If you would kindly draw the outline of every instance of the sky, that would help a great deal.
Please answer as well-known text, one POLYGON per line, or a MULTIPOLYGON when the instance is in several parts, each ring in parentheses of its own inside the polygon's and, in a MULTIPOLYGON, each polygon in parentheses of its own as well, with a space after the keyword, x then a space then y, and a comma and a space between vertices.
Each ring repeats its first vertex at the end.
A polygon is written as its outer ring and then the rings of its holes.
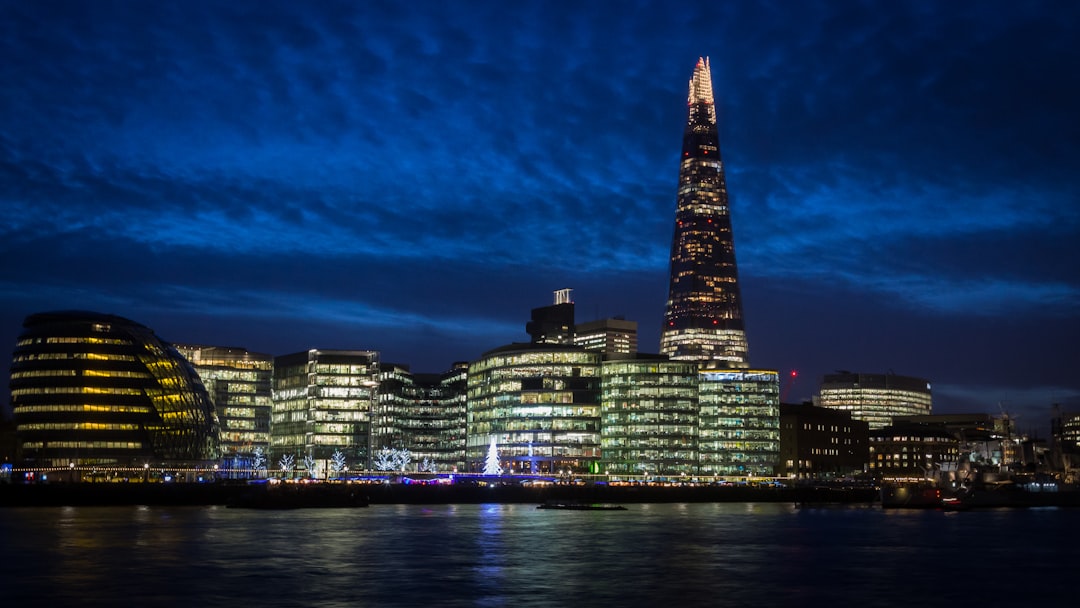
POLYGON ((553 290, 572 287, 579 322, 620 315, 638 322, 641 352, 657 352, 664 309, 687 86, 698 57, 710 57, 752 367, 781 370, 785 402, 811 399, 823 375, 840 370, 918 376, 933 382, 935 413, 1008 412, 1022 429, 1045 428, 1054 404, 1080 412, 1080 44, 1080 5, 1074 2, 878 1, 837 0, 634 2, 626 0, 276 2, 270 1, 0 2, 0 342, 13 348, 24 317, 38 311, 80 309, 119 315, 146 325, 167 341, 237 346, 276 355, 316 348, 371 349, 416 371, 441 371, 504 344, 525 341, 530 309, 551 304, 553 290))

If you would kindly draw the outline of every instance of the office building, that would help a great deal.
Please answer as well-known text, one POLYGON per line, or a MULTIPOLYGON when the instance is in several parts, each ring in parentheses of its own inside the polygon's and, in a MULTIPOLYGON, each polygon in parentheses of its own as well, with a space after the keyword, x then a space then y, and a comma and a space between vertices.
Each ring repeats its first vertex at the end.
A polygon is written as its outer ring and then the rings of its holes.
POLYGON ((469 366, 467 385, 467 433, 466 456, 471 471, 481 472, 493 438, 504 473, 598 473, 600 456, 600 371, 601 355, 572 345, 533 343, 515 343, 486 352, 469 366))
POLYGON ((631 355, 637 353, 638 344, 637 333, 638 325, 636 321, 628 321, 621 317, 615 317, 575 325, 574 343, 588 350, 601 352, 605 355, 627 354, 631 355))
POLYGON ((865 421, 854 420, 848 412, 834 409, 815 406, 809 403, 799 404, 782 404, 780 406, 780 456, 776 476, 804 479, 826 480, 848 477, 864 473, 867 468, 869 453, 868 449, 869 427, 865 421))
POLYGON ((574 306, 571 289, 561 289, 554 292, 554 301, 552 305, 533 309, 531 313, 531 319, 526 326, 526 331, 530 336, 532 343, 547 344, 560 344, 567 345, 574 344, 575 316, 574 306))
POLYGON ((892 424, 895 418, 905 416, 927 415, 931 413, 932 403, 931 384, 925 379, 891 374, 864 374, 845 371, 824 376, 816 402, 817 405, 846 411, 850 413, 854 419, 867 421, 872 431, 892 424))
POLYGON ((273 398, 271 428, 271 469, 284 455, 291 455, 298 465, 310 456, 319 471, 326 472, 336 451, 344 454, 348 468, 370 469, 372 416, 376 404, 379 375, 379 357, 377 352, 364 350, 312 350, 275 357, 273 377, 273 398))
POLYGON ((147 465, 210 465, 219 455, 219 426, 211 399, 191 364, 172 346, 159 338, 148 327, 118 316, 82 311, 36 313, 26 318, 13 355, 10 386, 17 436, 25 463, 43 467, 143 467, 147 465))
POLYGON ((696 362, 672 361, 663 356, 624 356, 612 355, 601 364, 601 439, 603 472, 611 474, 656 475, 667 476, 696 474, 698 462, 698 367, 696 362))
POLYGON ((177 350, 194 366, 214 404, 220 423, 222 475, 229 476, 229 471, 251 471, 255 465, 254 458, 255 450, 260 449, 265 457, 269 452, 273 359, 272 355, 250 352, 243 348, 202 345, 176 344, 177 350))
POLYGON ((779 385, 778 372, 774 370, 706 370, 699 371, 698 381, 700 473, 705 475, 772 476, 778 464, 780 448, 779 407, 779 385))
POLYGON ((671 249, 669 295, 662 329, 660 351, 672 359, 706 362, 708 367, 748 368, 748 349, 743 317, 728 196, 720 148, 710 66, 707 59, 699 59, 689 84, 688 116, 683 138, 674 232, 671 249))
POLYGON ((881 479, 936 479, 947 478, 958 469, 960 441, 941 424, 922 424, 903 421, 882 428, 870 430, 868 471, 881 479))
POLYGON ((412 373, 406 365, 383 363, 381 367, 377 410, 373 430, 373 449, 408 450, 413 467, 419 470, 431 472, 465 471, 467 363, 456 363, 445 373, 412 373))

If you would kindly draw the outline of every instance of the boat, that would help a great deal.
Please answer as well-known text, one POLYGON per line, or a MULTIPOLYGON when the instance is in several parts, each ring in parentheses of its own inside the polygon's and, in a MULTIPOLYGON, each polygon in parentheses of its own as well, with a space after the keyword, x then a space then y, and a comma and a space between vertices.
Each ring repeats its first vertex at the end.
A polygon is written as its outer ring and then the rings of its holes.
POLYGON ((589 503, 567 502, 553 502, 549 501, 536 507, 538 509, 561 510, 578 510, 601 511, 613 511, 626 510, 624 506, 605 503, 589 503))
POLYGON ((941 488, 931 484, 921 483, 887 483, 881 485, 880 496, 882 508, 933 509, 943 508, 943 497, 941 488))
POLYGON ((229 508, 239 508, 269 510, 278 510, 308 508, 352 508, 369 506, 369 498, 348 486, 317 484, 283 484, 265 485, 253 486, 225 505, 229 508))

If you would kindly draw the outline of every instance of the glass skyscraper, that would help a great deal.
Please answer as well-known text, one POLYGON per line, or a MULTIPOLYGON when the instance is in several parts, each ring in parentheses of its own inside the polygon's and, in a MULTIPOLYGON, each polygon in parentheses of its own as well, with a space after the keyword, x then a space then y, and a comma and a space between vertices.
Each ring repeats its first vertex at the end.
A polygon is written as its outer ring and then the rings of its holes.
POLYGON ((688 117, 684 132, 674 232, 670 261, 670 287, 662 333, 660 351, 673 359, 697 361, 710 368, 748 368, 747 347, 738 279, 728 198, 720 149, 710 67, 707 58, 698 61, 689 84, 688 117))

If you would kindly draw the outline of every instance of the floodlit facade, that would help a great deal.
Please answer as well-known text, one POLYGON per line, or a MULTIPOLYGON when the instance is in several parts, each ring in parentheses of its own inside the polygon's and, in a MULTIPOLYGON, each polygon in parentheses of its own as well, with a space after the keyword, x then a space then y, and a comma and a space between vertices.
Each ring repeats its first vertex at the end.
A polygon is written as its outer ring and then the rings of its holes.
POLYGON ((117 316, 81 311, 36 313, 25 319, 13 356, 10 386, 17 438, 21 445, 23 458, 30 464, 46 467, 141 467, 145 465, 207 465, 219 456, 219 429, 214 407, 197 373, 184 357, 145 326, 117 316))
POLYGON ((636 321, 630 321, 617 317, 576 324, 573 343, 588 350, 601 352, 606 355, 636 354, 638 347, 638 340, 637 335, 638 325, 636 321))
POLYGON ((464 471, 465 467, 467 363, 457 363, 447 372, 440 374, 414 374, 404 365, 385 363, 381 367, 377 412, 373 430, 373 449, 389 448, 409 451, 413 467, 431 472, 464 471))
POLYGON ((466 457, 471 471, 481 472, 493 437, 503 472, 556 474, 566 472, 597 473, 600 456, 600 354, 572 346, 553 344, 526 344, 516 343, 487 352, 469 366, 467 386, 467 432, 466 457))
POLYGON ((666 357, 634 358, 610 359, 602 363, 601 424, 603 472, 612 474, 657 475, 696 474, 698 462, 698 367, 695 362, 669 361, 666 357))
POLYGON ((772 476, 778 463, 780 447, 779 408, 779 385, 778 372, 774 370, 701 370, 698 376, 700 473, 712 475, 739 475, 772 476))
POLYGON ((689 84, 687 124, 684 131, 674 232, 671 249, 669 295, 662 329, 660 351, 673 359, 707 362, 709 367, 748 368, 748 353, 725 176, 721 158, 710 67, 707 59, 699 59, 689 84))
POLYGON ((931 414, 932 404, 931 384, 926 379, 890 374, 869 374, 843 372, 824 376, 816 405, 848 411, 854 419, 866 421, 872 431, 892 424, 897 417, 926 415, 931 414))
POLYGON ((273 356, 268 354, 254 353, 242 348, 201 345, 177 344, 176 348, 194 366, 208 392, 218 414, 220 425, 222 468, 226 470, 251 470, 254 466, 253 456, 256 449, 261 449, 264 455, 269 453, 273 356))
POLYGON ((312 457, 324 472, 336 450, 346 456, 346 467, 370 469, 371 419, 377 400, 379 372, 379 357, 377 352, 360 350, 312 350, 277 357, 274 362, 272 418, 271 423, 271 469, 283 455, 291 454, 297 463, 302 463, 305 457, 312 457))

